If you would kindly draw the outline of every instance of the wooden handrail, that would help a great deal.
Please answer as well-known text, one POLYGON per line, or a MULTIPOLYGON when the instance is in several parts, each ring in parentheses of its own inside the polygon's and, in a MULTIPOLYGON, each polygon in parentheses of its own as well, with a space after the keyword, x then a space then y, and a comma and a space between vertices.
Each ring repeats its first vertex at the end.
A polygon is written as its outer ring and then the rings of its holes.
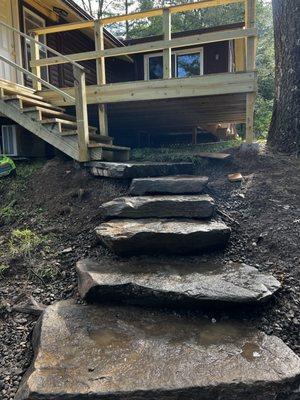
MULTIPOLYGON (((243 3, 247 0, 203 0, 195 2, 174 6, 167 7, 172 15, 173 14, 204 8, 215 7, 217 6, 238 3, 243 3)), ((131 20, 135 20, 153 17, 158 16, 162 16, 165 8, 157 8, 147 11, 139 12, 116 16, 104 18, 100 20, 103 25, 109 25, 117 22, 121 22, 131 20)), ((77 30, 89 28, 94 28, 94 21, 80 21, 82 22, 77 22, 46 27, 32 30, 37 35, 46 34, 69 31, 72 30, 77 30)))
POLYGON ((31 55, 34 61, 39 60, 39 51, 41 46, 63 59, 65 63, 71 63, 73 67, 75 93, 75 97, 72 96, 43 79, 41 77, 41 66, 33 66, 33 72, 31 72, 5 57, 0 55, 0 60, 25 74, 33 79, 33 85, 36 90, 40 90, 43 85, 57 93, 67 102, 74 102, 76 106, 76 115, 78 138, 78 143, 79 161, 89 161, 89 153, 88 149, 89 139, 88 116, 87 108, 85 74, 85 68, 68 57, 60 53, 48 46, 40 42, 37 35, 35 39, 28 35, 0 21, 0 25, 5 27, 16 33, 20 36, 30 40, 31 50, 31 55))
MULTIPOLYGON (((205 8, 216 7, 216 6, 232 4, 237 3, 244 3, 246 0, 203 0, 197 2, 179 5, 167 7, 170 13, 173 14, 185 12, 205 8)), ((101 20, 104 25, 109 25, 114 23, 132 20, 148 18, 158 16, 162 16, 164 12, 165 8, 158 8, 152 10, 134 13, 104 18, 101 20)))
MULTIPOLYGON (((255 37, 257 36, 257 28, 244 29, 240 28, 232 30, 206 33, 197 35, 188 36, 180 38, 176 38, 169 40, 161 40, 152 42, 117 48, 103 50, 99 50, 69 55, 72 60, 80 61, 93 60, 102 57, 114 57, 129 54, 145 53, 159 51, 168 48, 174 48, 187 47, 209 43, 236 39, 240 38, 255 37)), ((56 65, 65 63, 64 59, 59 57, 52 57, 30 62, 32 66, 45 66, 56 65)))
POLYGON ((9 25, 1 21, 0 20, 0 25, 1 25, 12 31, 16 33, 20 36, 30 40, 30 42, 35 44, 43 48, 60 57, 63 57, 66 61, 66 62, 70 63, 80 69, 84 70, 84 67, 79 64, 75 62, 67 56, 60 53, 54 49, 28 35, 9 25))
POLYGON ((18 70, 26 75, 31 77, 31 78, 36 80, 43 84, 43 85, 56 92, 67 101, 73 101, 76 99, 67 93, 66 93, 43 79, 39 77, 22 67, 12 61, 1 55, 0 56, 0 60, 18 70))

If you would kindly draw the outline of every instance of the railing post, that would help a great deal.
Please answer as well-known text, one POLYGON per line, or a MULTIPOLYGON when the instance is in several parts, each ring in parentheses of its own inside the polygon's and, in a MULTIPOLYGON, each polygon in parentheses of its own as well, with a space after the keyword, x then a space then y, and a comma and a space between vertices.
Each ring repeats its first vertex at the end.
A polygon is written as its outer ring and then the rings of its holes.
POLYGON ((246 46, 245 44, 246 42, 244 38, 239 38, 241 39, 235 39, 234 42, 235 62, 235 72, 244 72, 246 69, 246 46))
MULTIPOLYGON (((251 92, 246 94, 246 143, 251 144, 255 138, 254 131, 254 111, 256 94, 255 92, 251 92)), ((251 71, 255 70, 256 46, 256 37, 247 37, 246 40, 246 71, 251 71)), ((246 28, 251 28, 255 27, 256 7, 256 0, 246 0, 245 7, 245 24, 246 28)))
POLYGON ((255 137, 254 132, 254 114, 255 102, 256 94, 255 92, 251 92, 246 94, 246 143, 250 144, 254 141, 255 137))
MULTIPOLYGON (((249 37, 247 38, 246 39, 246 70, 249 71, 253 71, 255 68, 256 46, 256 38, 254 37, 249 37)), ((246 0, 245 7, 245 27, 247 28, 251 28, 255 27, 256 7, 256 0, 246 0)))
MULTIPOLYGON (((31 61, 36 61, 40 59, 40 49, 39 45, 32 40, 30 43, 31 61)), ((35 66, 31 68, 33 74, 40 78, 41 78, 41 67, 35 66)), ((38 91, 42 89, 42 87, 41 83, 37 80, 33 79, 33 89, 34 89, 38 91)), ((39 35, 34 35, 33 38, 34 40, 38 41, 39 39, 39 35)))
POLYGON ((86 88, 85 79, 85 72, 75 66, 73 68, 74 79, 75 97, 76 114, 78 137, 79 161, 82 162, 89 161, 89 149, 88 151, 89 137, 88 115, 87 108, 86 88))
MULTIPOLYGON (((166 79, 171 79, 172 77, 172 51, 170 47, 167 48, 163 50, 163 78, 166 79)), ((167 8, 163 10, 163 28, 164 40, 171 40, 171 15, 170 10, 167 8)))
MULTIPOLYGON (((103 25, 100 20, 96 20, 94 28, 95 30, 94 35, 95 33, 95 50, 102 51, 105 49, 104 36, 104 29, 103 25)), ((98 109, 99 122, 100 134, 108 137, 108 129, 107 112, 105 104, 99 104, 98 109)), ((106 83, 105 56, 101 56, 96 60, 97 80, 97 85, 105 85, 106 83)))

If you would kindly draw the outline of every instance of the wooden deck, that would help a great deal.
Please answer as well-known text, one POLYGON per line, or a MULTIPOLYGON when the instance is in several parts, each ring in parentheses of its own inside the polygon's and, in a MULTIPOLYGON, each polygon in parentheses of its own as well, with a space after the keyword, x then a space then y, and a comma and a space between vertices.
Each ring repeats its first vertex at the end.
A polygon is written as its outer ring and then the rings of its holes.
MULTIPOLYGON (((89 104, 129 102, 138 101, 153 100, 170 99, 205 96, 213 96, 225 94, 232 94, 253 92, 257 90, 257 81, 255 72, 242 72, 236 73, 213 74, 196 77, 186 78, 176 78, 165 80, 143 81, 139 81, 101 85, 91 85, 86 87, 87 103, 89 104)), ((44 98, 58 105, 75 105, 74 101, 66 100, 53 91, 46 90, 41 93, 44 98)), ((74 97, 74 88, 64 88, 63 91, 74 97)))
MULTIPOLYGON (((155 129, 160 130, 167 128, 172 131, 175 127, 196 127, 202 123, 235 122, 246 122, 246 135, 248 143, 253 140, 253 124, 254 104, 257 85, 255 66, 255 58, 257 30, 255 26, 255 12, 256 0, 202 0, 202 1, 137 13, 106 18, 96 21, 88 21, 42 28, 35 30, 36 37, 60 31, 70 31, 90 28, 94 30, 95 40, 95 50, 76 54, 68 54, 68 58, 57 56, 40 59, 39 54, 33 54, 31 65, 38 74, 42 66, 52 65, 88 60, 96 60, 97 68, 97 85, 86 86, 86 104, 98 104, 98 109, 100 131, 102 135, 112 134, 117 128, 116 124, 119 123, 119 129, 131 130, 138 124, 141 130, 146 125, 147 130, 155 129), (172 78, 171 55, 172 49, 183 47, 185 48, 222 41, 233 41, 235 50, 235 72, 176 79, 172 78), (245 10, 245 27, 172 38, 171 15, 182 12, 228 4, 243 3, 245 10), (107 84, 105 62, 106 58, 161 51, 163 55, 163 79, 157 80, 107 84), (153 17, 162 16, 162 25, 163 39, 108 49, 104 47, 104 27, 112 23, 153 17)), ((57 92, 47 90, 41 93, 44 98, 59 106, 74 105, 72 101, 61 97, 57 92)), ((64 88, 63 92, 75 98, 74 88, 64 88)))
MULTIPOLYGON (((58 107, 75 106, 75 121, 70 122, 72 115, 65 120, 63 125, 77 131, 73 138, 74 158, 83 162, 102 156, 103 149, 112 145, 104 140, 93 141, 89 127, 88 105, 95 107, 93 114, 98 116, 92 122, 99 126, 100 137, 108 138, 112 135, 129 135, 135 132, 162 133, 173 133, 180 130, 196 131, 198 127, 208 124, 229 123, 246 123, 246 142, 252 142, 254 137, 253 123, 255 97, 257 90, 257 82, 255 62, 257 30, 255 26, 255 10, 256 0, 203 0, 155 10, 94 20, 50 26, 33 30, 33 38, 13 27, 5 26, 31 43, 31 70, 26 69, 1 56, 2 60, 14 68, 32 79, 34 92, 34 96, 41 96, 42 103, 34 105, 53 109, 58 107), (172 73, 172 49, 189 48, 218 42, 231 42, 234 47, 234 72, 201 75, 187 78, 173 78, 172 73), (242 3, 245 11, 245 27, 228 28, 199 34, 189 34, 182 37, 172 36, 171 15, 183 12, 229 4, 242 3), (105 60, 112 57, 126 57, 132 61, 132 55, 151 53, 161 51, 163 64, 163 79, 153 80, 141 80, 107 84, 105 60), (162 39, 112 48, 105 48, 104 27, 112 23, 149 18, 162 15, 162 39), (62 54, 39 42, 40 37, 56 32, 87 30, 93 33, 95 40, 95 50, 74 54, 62 54), (74 87, 60 88, 41 78, 41 67, 69 63, 73 66, 74 87), (96 60, 97 85, 86 85, 86 70, 79 62, 88 60, 96 60), (40 51, 41 47, 47 48, 47 58, 41 57, 40 51), (48 89, 42 91, 42 86, 48 89)), ((67 141, 60 121, 54 121, 58 126, 58 133, 63 135, 56 140, 56 148, 67 141)), ((41 126, 35 126, 33 131, 41 132, 41 127, 48 126, 49 121, 38 121, 41 126)), ((23 120, 22 106, 17 121, 23 120)), ((32 96, 27 90, 27 104, 32 96)), ((45 115, 39 109, 36 116, 45 115)), ((51 135, 47 140, 50 144, 52 139, 51 135)), ((116 152, 123 151, 115 146, 116 152)), ((43 130, 43 135, 50 134, 43 130)), ((3 100, 3 110, 6 107, 3 100)), ((70 137, 67 144, 72 141, 70 137)))

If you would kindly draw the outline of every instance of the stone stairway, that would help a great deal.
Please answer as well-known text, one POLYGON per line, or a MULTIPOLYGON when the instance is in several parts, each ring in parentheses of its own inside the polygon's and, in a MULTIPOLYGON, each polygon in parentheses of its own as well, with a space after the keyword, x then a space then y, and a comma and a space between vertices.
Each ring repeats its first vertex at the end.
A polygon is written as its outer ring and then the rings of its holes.
MULTIPOLYGON (((72 115, 67 114, 63 108, 57 107, 46 101, 32 89, 0 79, 0 113, 7 117, 38 137, 61 151, 75 160, 80 161, 78 145, 78 135, 76 118, 72 115)), ((93 127, 89 127, 89 142, 88 147, 90 160, 127 161, 129 158, 130 149, 126 147, 115 146, 111 137, 101 135, 97 134, 97 128, 93 127)))
POLYGON ((183 256, 171 257, 153 257, 154 253, 173 254, 191 254, 226 245, 230 235, 230 228, 216 218, 214 199, 202 193, 208 178, 191 176, 168 176, 156 178, 134 178, 130 188, 131 196, 119 198, 103 205, 101 209, 104 220, 96 230, 99 239, 112 250, 120 254, 149 253, 147 257, 138 256, 125 258, 103 257, 100 261, 82 260, 77 263, 80 296, 90 305, 80 305, 70 301, 59 302, 47 308, 35 329, 34 340, 35 357, 15 400, 107 400, 167 400, 297 400, 300 395, 300 359, 277 337, 264 334, 248 323, 229 319, 217 321, 191 313, 174 313, 174 309, 206 310, 217 306, 221 309, 244 305, 255 307, 268 300, 280 287, 280 283, 273 277, 245 264, 206 265, 183 256))

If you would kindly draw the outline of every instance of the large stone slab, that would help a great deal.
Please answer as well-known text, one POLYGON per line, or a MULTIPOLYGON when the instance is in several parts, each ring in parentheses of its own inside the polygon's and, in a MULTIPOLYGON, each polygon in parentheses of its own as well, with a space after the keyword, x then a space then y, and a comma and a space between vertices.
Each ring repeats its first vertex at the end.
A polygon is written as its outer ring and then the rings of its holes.
POLYGON ((183 220, 167 219, 139 219, 135 220, 129 219, 122 219, 118 220, 114 220, 103 223, 95 230, 101 242, 116 253, 122 255, 137 253, 158 253, 181 254, 198 253, 205 250, 217 249, 226 245, 230 236, 230 228, 226 226, 223 222, 213 221, 205 221, 182 219, 183 220))
POLYGON ((91 301, 101 302, 110 300, 132 304, 171 306, 185 306, 200 307, 207 304, 219 305, 240 304, 258 304, 270 298, 282 285, 271 275, 260 273, 256 268, 243 264, 233 263, 225 265, 188 264, 182 259, 162 262, 152 259, 142 261, 137 258, 123 261, 111 260, 107 258, 97 262, 89 259, 78 261, 77 266, 79 285, 79 290, 81 297, 91 301))
POLYGON ((213 323, 206 319, 202 320, 132 308, 75 305, 68 302, 60 302, 47 308, 35 330, 34 337, 35 358, 25 378, 15 400, 105 400, 109 399, 120 400, 176 400, 180 399, 199 400, 288 400, 297 398, 295 392, 300 382, 300 359, 276 336, 267 336, 249 326, 230 321, 213 323))
POLYGON ((185 196, 150 196, 128 197, 121 197, 113 200, 102 205, 100 209, 102 215, 106 218, 149 218, 153 217, 160 218, 174 218, 178 217, 189 218, 208 218, 212 216, 214 212, 214 201, 209 195, 185 196))
POLYGON ((206 185, 208 181, 208 177, 194 176, 184 176, 173 176, 146 178, 138 178, 133 180, 130 187, 129 192, 132 195, 162 194, 198 194, 202 192, 206 185))
POLYGON ((96 161, 94 162, 90 162, 85 165, 91 168, 91 173, 95 176, 124 179, 130 179, 142 177, 149 177, 173 175, 184 174, 193 174, 194 168, 193 163, 185 162, 178 163, 166 162, 100 162, 96 161))

